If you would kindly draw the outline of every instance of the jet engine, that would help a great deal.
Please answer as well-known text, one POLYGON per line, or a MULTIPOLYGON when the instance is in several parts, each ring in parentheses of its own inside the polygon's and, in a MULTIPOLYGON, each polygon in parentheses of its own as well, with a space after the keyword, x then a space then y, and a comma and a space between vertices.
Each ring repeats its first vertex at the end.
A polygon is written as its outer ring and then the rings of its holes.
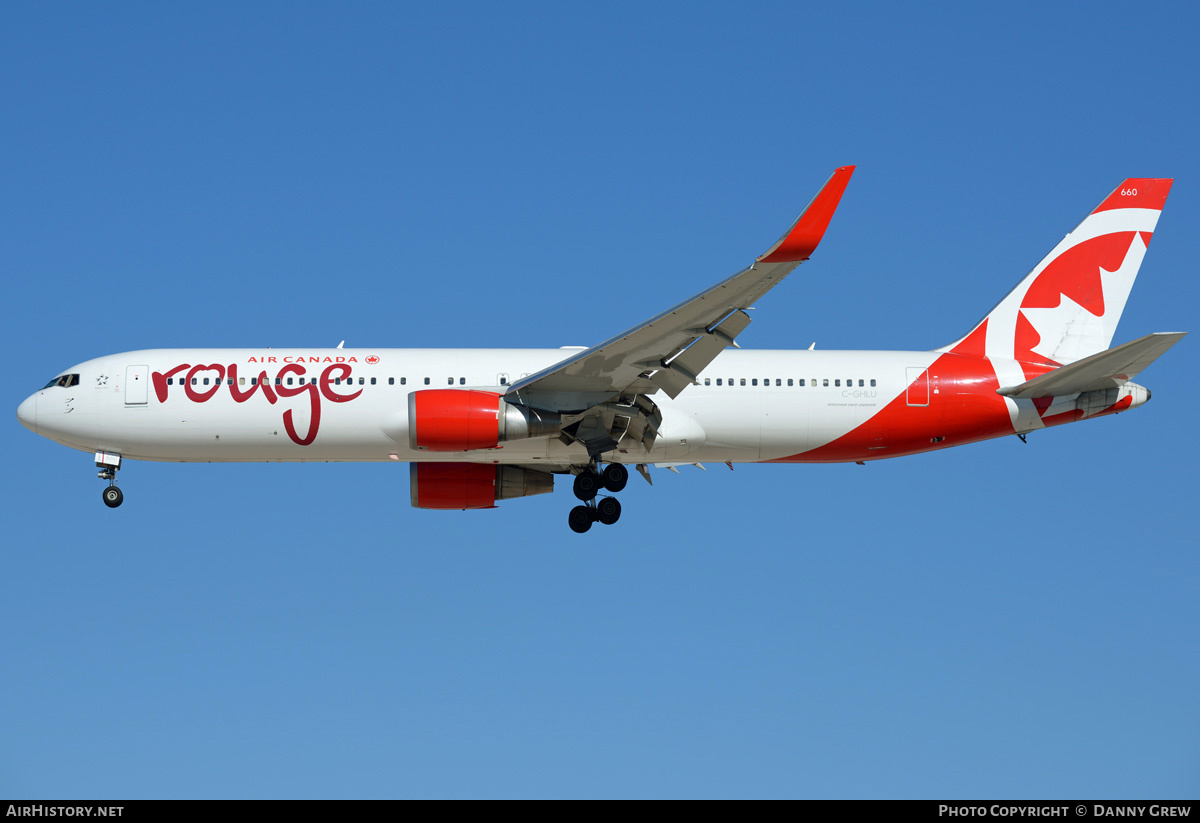
POLYGON ((430 389, 409 393, 408 429, 411 449, 438 452, 454 452, 496 448, 499 442, 559 434, 563 425, 558 413, 541 411, 505 401, 499 393, 465 389, 430 389))
POLYGON ((426 509, 494 509, 496 501, 552 492, 554 476, 549 473, 512 466, 469 463, 410 463, 410 490, 412 507, 426 509))

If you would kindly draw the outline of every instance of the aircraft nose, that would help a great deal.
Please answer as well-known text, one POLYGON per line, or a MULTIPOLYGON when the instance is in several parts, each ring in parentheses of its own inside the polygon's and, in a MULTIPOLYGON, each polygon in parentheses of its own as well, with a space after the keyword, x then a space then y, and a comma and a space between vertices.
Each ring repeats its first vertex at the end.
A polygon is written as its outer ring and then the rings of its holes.
POLYGON ((37 396, 36 394, 29 397, 19 405, 17 412, 17 416, 21 424, 35 433, 37 433, 36 422, 36 414, 37 396))

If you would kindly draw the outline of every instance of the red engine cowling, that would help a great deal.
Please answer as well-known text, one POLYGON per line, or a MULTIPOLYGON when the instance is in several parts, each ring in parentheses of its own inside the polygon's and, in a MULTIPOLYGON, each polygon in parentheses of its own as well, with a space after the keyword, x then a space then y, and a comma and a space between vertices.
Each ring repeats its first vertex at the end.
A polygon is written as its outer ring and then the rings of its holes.
POLYGON ((411 506, 426 509, 481 509, 494 508, 497 500, 553 492, 553 475, 543 472, 493 464, 455 463, 411 463, 410 468, 411 506))
POLYGON ((438 452, 455 452, 497 448, 499 442, 559 434, 563 420, 559 414, 508 403, 496 392, 468 389, 430 389, 409 393, 408 433, 411 449, 438 452))
POLYGON ((437 390, 416 391, 409 395, 409 435, 412 448, 433 451, 461 451, 496 448, 500 439, 499 424, 501 395, 493 392, 451 389, 437 390))

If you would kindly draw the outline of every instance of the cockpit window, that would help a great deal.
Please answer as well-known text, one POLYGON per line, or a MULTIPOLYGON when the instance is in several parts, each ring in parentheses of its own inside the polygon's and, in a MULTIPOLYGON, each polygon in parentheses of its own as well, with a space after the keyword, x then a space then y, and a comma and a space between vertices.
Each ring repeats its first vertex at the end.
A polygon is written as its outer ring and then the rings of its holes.
POLYGON ((69 374, 59 376, 51 380, 43 389, 48 389, 54 387, 69 387, 78 385, 80 381, 80 374, 69 374))

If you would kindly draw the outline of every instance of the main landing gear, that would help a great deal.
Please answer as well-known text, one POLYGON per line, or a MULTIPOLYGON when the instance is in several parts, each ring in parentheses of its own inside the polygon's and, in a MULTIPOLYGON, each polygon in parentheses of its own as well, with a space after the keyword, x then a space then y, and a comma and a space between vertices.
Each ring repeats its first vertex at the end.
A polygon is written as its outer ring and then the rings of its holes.
POLYGON ((110 508, 119 507, 123 501, 123 494, 116 484, 116 474, 120 466, 121 456, 96 452, 96 464, 99 469, 98 478, 109 481, 109 485, 102 492, 103 503, 110 508))
POLYGON ((629 477, 628 469, 622 464, 611 463, 601 472, 597 472, 595 464, 576 475, 573 486, 573 493, 585 504, 574 507, 569 514, 568 522, 571 529, 577 533, 587 532, 595 521, 606 525, 615 524, 621 516, 621 504, 615 497, 602 497, 597 501, 597 494, 602 489, 615 493, 625 488, 629 477))

